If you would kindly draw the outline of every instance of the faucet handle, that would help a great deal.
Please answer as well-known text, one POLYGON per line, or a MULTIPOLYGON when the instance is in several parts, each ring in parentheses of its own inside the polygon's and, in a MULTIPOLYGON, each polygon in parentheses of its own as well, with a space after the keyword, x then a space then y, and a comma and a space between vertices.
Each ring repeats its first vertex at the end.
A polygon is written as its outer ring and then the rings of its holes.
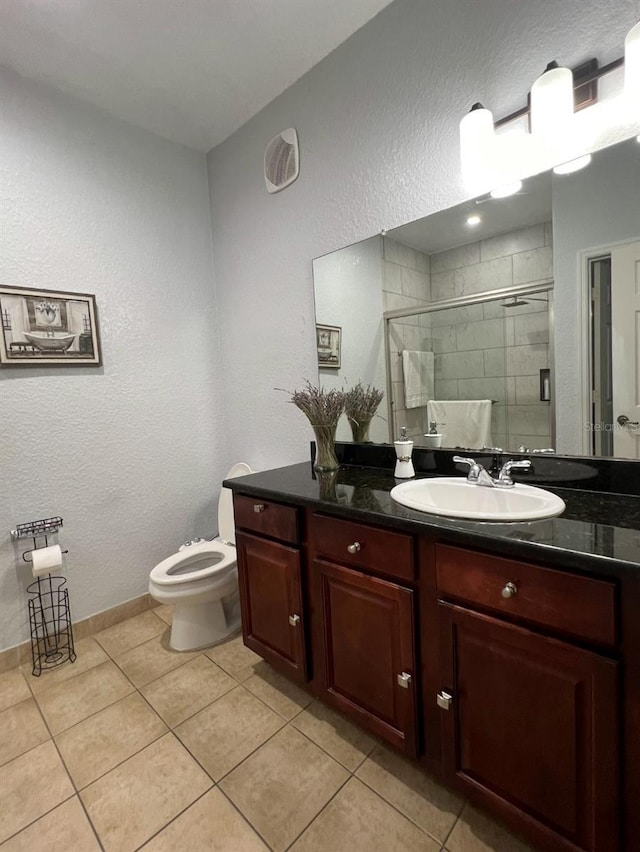
POLYGON ((511 477, 511 470, 526 470, 531 468, 533 463, 528 459, 523 459, 521 460, 509 460, 504 463, 500 470, 496 484, 500 487, 512 487, 514 483, 511 477))
POLYGON ((467 477, 467 481, 471 483, 477 483, 481 470, 483 470, 482 466, 476 462, 474 458, 468 457, 454 456, 452 460, 456 463, 465 464, 469 465, 469 471, 467 477))

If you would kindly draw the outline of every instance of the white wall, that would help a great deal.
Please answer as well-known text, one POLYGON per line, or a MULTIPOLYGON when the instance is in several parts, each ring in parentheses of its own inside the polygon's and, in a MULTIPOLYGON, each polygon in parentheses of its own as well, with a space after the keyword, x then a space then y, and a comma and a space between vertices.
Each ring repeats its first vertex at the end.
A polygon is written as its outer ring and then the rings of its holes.
MULTIPOLYGON (((373 385, 384 392, 385 396, 378 409, 377 415, 371 422, 370 437, 373 442, 384 442, 389 440, 386 399, 386 372, 383 327, 383 296, 382 241, 380 237, 373 238, 316 259, 313 266, 316 319, 320 324, 339 325, 342 329, 342 353, 340 369, 328 368, 319 369, 322 386, 348 389, 360 381, 373 385)), ((352 431, 344 415, 339 422, 336 436, 338 440, 352 441, 352 431)))
POLYGON ((25 589, 29 574, 8 534, 15 524, 59 513, 65 520, 60 542, 69 550, 67 571, 73 619, 80 619, 146 592, 150 568, 187 538, 216 532, 216 504, 220 481, 227 468, 219 389, 217 314, 213 290, 210 229, 205 157, 105 116, 101 112, 3 71, 0 75, 0 97, 3 103, 0 157, 2 182, 0 284, 72 290, 97 294, 104 368, 0 368, 0 650, 29 638, 25 589))
POLYGON ((556 370, 556 398, 562 402, 556 406, 557 446, 559 452, 580 453, 584 434, 581 389, 582 366, 579 322, 581 315, 580 301, 581 253, 593 249, 600 250, 615 243, 640 237, 640 146, 633 139, 597 154, 588 169, 563 177, 553 176, 553 210, 556 340, 555 358, 556 370))
POLYGON ((572 66, 595 54, 604 63, 621 54, 624 36, 637 19, 637 0, 504 0, 429 2, 422 0, 397 0, 208 156, 216 274, 220 285, 219 304, 225 323, 221 333, 227 419, 239 442, 267 468, 308 458, 309 430, 272 388, 298 386, 305 377, 316 375, 311 258, 459 202, 466 195, 460 182, 458 134, 459 119, 474 101, 481 100, 499 116, 523 105, 532 82, 552 57, 572 66), (301 143, 301 174, 296 184, 270 197, 263 188, 262 161, 265 145, 279 130, 295 125, 301 143))

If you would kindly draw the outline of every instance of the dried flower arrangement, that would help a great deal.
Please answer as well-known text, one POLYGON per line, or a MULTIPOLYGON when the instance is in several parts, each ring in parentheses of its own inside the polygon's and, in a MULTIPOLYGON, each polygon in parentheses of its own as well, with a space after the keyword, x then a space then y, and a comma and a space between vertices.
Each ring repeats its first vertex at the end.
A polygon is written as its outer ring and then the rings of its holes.
POLYGON ((371 421, 384 395, 382 391, 369 384, 365 386, 360 381, 345 394, 345 412, 352 431, 353 441, 359 443, 369 441, 369 429, 371 421))
POLYGON ((307 379, 303 390, 285 391, 290 394, 290 401, 305 414, 314 430, 316 441, 316 452, 315 469, 320 470, 336 470, 339 466, 335 451, 335 434, 339 419, 345 408, 345 391, 313 386, 307 379))

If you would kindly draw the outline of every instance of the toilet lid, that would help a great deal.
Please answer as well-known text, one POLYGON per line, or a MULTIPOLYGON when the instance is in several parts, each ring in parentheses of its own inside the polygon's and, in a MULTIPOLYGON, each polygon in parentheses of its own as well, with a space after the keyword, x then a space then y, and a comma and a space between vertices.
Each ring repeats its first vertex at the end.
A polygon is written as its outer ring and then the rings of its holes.
MULTIPOLYGON (((218 509, 218 535, 222 541, 235 544, 235 530, 233 508, 233 496, 230 489, 222 487, 219 500, 218 509)), ((250 474, 253 472, 247 463, 236 463, 226 475, 225 479, 229 479, 250 474)))

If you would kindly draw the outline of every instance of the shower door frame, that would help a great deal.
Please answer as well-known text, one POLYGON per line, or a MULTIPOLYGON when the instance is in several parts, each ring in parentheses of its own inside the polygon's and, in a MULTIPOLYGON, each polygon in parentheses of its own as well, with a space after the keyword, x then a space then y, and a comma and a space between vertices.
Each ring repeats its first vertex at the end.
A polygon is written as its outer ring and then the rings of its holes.
MULTIPOLYGON (((556 443, 555 390, 555 324, 554 301, 554 278, 538 282, 501 288, 476 294, 438 301, 422 308, 407 308, 383 312, 386 373, 387 411, 390 441, 395 440, 394 429, 394 416, 392 400, 392 386, 391 353, 389 341, 390 322, 407 317, 418 316, 452 308, 484 303, 506 298, 531 296, 543 292, 548 294, 549 351, 550 383, 550 404, 551 441, 555 451, 556 443)), ((505 448, 505 452, 517 452, 505 448)))

